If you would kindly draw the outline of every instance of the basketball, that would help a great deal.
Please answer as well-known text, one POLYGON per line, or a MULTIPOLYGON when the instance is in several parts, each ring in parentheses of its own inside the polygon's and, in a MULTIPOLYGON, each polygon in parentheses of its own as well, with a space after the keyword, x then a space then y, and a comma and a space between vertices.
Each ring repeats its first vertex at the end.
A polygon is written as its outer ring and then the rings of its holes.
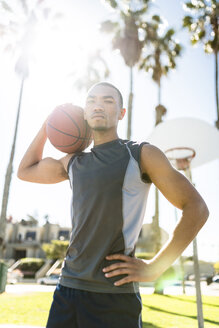
POLYGON ((52 145, 57 149, 65 153, 73 153, 82 151, 90 145, 92 141, 91 130, 87 123, 84 119, 83 110, 81 107, 69 103, 57 106, 49 116, 47 120, 46 129, 47 135, 52 145))

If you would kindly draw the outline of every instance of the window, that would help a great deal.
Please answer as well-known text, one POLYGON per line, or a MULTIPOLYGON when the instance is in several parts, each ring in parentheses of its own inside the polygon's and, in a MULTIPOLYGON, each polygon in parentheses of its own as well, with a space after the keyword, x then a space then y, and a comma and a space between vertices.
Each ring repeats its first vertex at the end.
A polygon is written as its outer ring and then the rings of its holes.
POLYGON ((36 240, 36 232, 34 231, 27 231, 25 236, 25 240, 31 241, 36 240))
POLYGON ((67 230, 60 230, 58 234, 58 239, 61 240, 68 240, 69 238, 69 231, 67 230))

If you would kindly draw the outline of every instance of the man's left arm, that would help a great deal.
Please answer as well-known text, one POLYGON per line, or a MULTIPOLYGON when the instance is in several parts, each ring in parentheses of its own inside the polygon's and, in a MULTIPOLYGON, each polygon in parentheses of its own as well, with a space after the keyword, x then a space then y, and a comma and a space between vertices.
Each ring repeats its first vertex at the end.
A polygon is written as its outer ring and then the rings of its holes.
POLYGON ((182 210, 182 216, 168 240, 158 253, 150 260, 143 260, 131 257, 121 254, 115 254, 107 256, 107 260, 122 260, 123 262, 114 263, 103 270, 107 277, 110 277, 123 274, 128 274, 114 285, 121 285, 133 281, 152 281, 158 278, 175 261, 191 242, 205 223, 209 215, 209 212, 206 204, 201 196, 198 192, 185 176, 172 167, 164 153, 157 147, 149 144, 143 146, 141 154, 141 168, 143 173, 147 173, 154 184, 171 204, 182 210))

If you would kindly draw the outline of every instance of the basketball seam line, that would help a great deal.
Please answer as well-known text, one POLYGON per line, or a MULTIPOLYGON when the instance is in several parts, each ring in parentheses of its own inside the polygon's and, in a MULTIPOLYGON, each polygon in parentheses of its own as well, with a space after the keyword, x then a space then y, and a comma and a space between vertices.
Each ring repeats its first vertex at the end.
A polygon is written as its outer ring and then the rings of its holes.
POLYGON ((52 128, 59 132, 68 136, 69 136, 79 139, 88 139, 90 138, 85 138, 77 136, 72 135, 62 131, 56 128, 50 123, 48 121, 48 125, 52 128))
POLYGON ((79 138, 81 136, 80 129, 79 127, 73 118, 66 112, 62 109, 60 109, 70 120, 74 123, 78 130, 79 138))

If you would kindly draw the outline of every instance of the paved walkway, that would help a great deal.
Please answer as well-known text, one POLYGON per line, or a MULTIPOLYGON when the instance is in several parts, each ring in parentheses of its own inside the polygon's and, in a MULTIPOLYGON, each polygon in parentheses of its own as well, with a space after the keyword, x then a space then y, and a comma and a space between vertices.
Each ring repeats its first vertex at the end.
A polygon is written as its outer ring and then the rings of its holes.
MULTIPOLYGON (((34 284, 17 284, 13 285, 7 285, 6 288, 6 293, 11 294, 26 294, 34 292, 52 292, 55 290, 55 286, 49 286, 34 284)), ((207 285, 205 281, 201 282, 201 289, 202 295, 215 296, 219 296, 219 283, 213 283, 208 286, 207 285)), ((164 294, 175 295, 182 295, 183 293, 182 288, 179 283, 175 285, 166 287, 164 290, 164 294)), ((195 283, 193 282, 186 282, 186 295, 194 295, 196 294, 195 287, 195 283)), ((153 294, 154 290, 154 287, 149 286, 145 287, 141 286, 143 287, 140 287, 140 293, 143 294, 153 294)))

